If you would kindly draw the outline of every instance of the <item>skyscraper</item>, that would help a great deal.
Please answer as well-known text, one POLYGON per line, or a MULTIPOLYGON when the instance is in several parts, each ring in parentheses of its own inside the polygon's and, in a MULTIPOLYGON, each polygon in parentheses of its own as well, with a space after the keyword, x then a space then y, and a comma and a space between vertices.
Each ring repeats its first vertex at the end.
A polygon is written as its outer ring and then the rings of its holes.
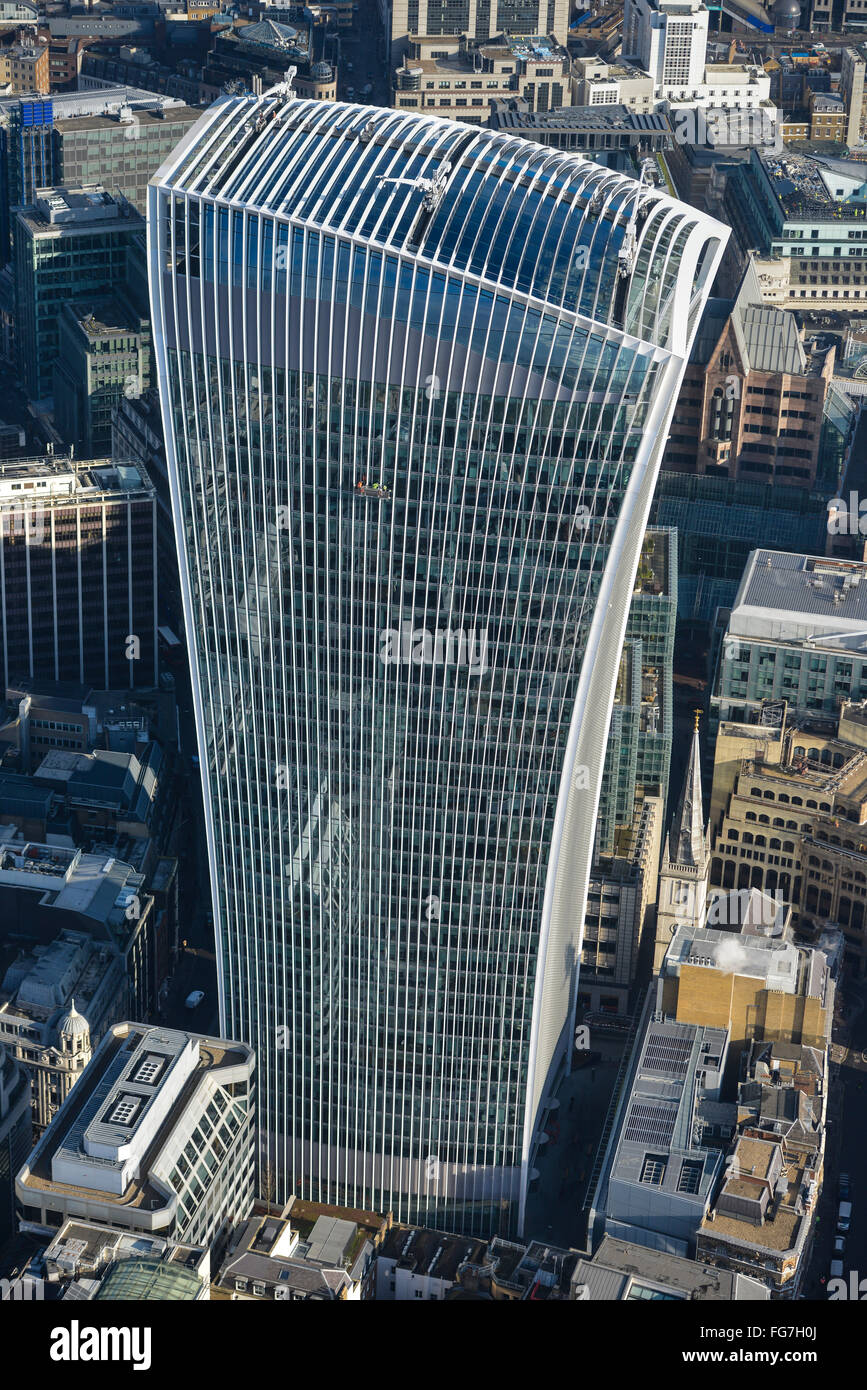
POLYGON ((602 764, 625 627, 662 445, 692 336, 727 236, 724 228, 648 186, 563 153, 445 121, 369 108, 293 101, 285 88, 217 103, 153 179, 148 210, 153 326, 192 666, 217 933, 223 1028, 258 1048, 262 1156, 282 1195, 293 1191, 469 1230, 520 1219, 546 1099, 569 1057, 580 935, 602 764))
POLYGON ((704 83, 709 17, 709 12, 702 0, 625 0, 622 57, 636 59, 643 69, 651 74, 660 95, 681 95, 685 99, 704 83))

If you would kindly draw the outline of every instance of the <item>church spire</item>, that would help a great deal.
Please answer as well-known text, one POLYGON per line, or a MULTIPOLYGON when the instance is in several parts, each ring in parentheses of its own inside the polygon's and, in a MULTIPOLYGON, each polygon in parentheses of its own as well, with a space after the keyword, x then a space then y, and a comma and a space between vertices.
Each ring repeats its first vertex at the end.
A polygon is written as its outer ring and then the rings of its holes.
POLYGON ((700 868, 704 867, 707 856, 707 842, 705 838, 700 763, 699 724, 701 711, 696 711, 693 737, 685 780, 669 832, 668 857, 670 863, 700 868))

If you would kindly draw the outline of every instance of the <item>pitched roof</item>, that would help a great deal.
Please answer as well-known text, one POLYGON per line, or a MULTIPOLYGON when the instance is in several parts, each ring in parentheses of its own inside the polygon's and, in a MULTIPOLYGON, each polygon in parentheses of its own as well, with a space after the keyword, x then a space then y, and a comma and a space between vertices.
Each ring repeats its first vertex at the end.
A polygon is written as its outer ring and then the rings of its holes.
POLYGON ((700 764, 700 751, 698 729, 694 731, 686 775, 669 834, 668 858, 671 863, 685 865, 698 868, 703 866, 707 856, 707 844, 705 839, 700 764))

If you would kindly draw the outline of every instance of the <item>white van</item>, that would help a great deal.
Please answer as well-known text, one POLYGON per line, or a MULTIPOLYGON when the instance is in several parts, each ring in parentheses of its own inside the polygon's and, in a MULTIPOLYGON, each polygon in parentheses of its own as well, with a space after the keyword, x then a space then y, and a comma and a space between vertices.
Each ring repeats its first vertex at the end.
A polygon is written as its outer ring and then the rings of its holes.
POLYGON ((843 1278, 844 1270, 843 1262, 839 1260, 833 1260, 830 1264, 830 1278, 843 1278))
POLYGON ((837 1231, 844 1234, 849 1231, 852 1212, 852 1204, 848 1201, 842 1201, 839 1205, 837 1223, 837 1231))

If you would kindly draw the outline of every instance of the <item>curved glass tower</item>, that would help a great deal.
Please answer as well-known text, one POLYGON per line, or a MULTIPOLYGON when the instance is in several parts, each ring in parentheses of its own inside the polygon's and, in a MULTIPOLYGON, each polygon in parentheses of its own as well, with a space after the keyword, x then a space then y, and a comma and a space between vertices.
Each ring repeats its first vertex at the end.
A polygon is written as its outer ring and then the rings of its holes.
POLYGON ((225 98, 205 114, 151 182, 149 229, 154 330, 193 676, 217 932, 223 1031, 257 1047, 262 1155, 279 1196, 295 1193, 470 1231, 519 1224, 546 1098, 568 1059, 583 913, 604 752, 625 625, 659 461, 694 330, 728 233, 719 224, 651 188, 566 154, 458 124, 385 110, 299 101, 281 87, 261 97, 225 98))

